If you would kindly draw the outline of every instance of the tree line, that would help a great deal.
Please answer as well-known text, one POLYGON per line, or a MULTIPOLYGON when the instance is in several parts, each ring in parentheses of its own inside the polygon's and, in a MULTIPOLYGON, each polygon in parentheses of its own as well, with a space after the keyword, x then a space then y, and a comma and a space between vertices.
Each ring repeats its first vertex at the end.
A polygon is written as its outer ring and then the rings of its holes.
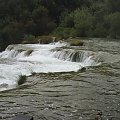
POLYGON ((0 0, 0 43, 1 49, 4 49, 8 44, 15 43, 19 43, 27 37, 25 36, 34 36, 36 37, 42 35, 49 35, 49 34, 58 36, 79 37, 101 37, 116 38, 120 38, 120 0, 67 0, 0 0))

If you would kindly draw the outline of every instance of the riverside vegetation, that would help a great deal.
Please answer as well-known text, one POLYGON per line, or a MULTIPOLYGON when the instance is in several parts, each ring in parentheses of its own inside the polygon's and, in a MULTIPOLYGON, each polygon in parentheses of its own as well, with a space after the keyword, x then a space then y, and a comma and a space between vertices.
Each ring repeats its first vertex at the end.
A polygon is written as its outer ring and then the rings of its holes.
POLYGON ((27 39, 28 40, 33 41, 36 37, 39 41, 38 36, 45 35, 60 36, 65 38, 68 37, 101 37, 116 38, 120 38, 120 5, 120 0, 115 0, 117 1, 111 0, 71 0, 73 1, 67 0, 0 0, 0 51, 4 50, 8 44, 10 44, 21 43, 27 39))
POLYGON ((18 85, 21 85, 26 82, 26 76, 25 75, 21 75, 19 76, 18 85))

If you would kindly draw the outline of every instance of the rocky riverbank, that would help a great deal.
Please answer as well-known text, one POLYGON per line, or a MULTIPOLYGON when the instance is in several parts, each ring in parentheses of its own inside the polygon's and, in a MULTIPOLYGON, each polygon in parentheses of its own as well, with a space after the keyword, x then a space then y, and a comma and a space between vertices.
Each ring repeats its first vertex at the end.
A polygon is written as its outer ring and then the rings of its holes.
POLYGON ((104 71, 101 66, 98 68, 90 68, 83 72, 79 71, 80 72, 60 73, 38 74, 35 75, 27 78, 27 83, 26 83, 15 90, 12 90, 0 93, 0 118, 3 120, 11 120, 11 119, 14 115, 21 114, 26 114, 34 116, 35 120, 80 120, 101 120, 99 119, 106 120, 119 120, 120 118, 119 112, 120 106, 119 102, 120 96, 120 84, 119 77, 120 79, 120 74, 114 75, 110 75, 104 72, 104 71))

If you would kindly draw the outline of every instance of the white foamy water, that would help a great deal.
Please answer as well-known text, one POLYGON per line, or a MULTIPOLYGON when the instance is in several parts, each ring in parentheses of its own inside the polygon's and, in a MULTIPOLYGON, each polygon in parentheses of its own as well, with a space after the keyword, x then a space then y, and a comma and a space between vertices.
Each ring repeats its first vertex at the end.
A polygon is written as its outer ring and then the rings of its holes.
POLYGON ((59 72, 62 72, 77 71, 83 67, 92 65, 94 62, 95 61, 91 59, 91 56, 86 57, 83 62, 72 62, 67 60, 63 60, 56 57, 55 58, 55 53, 50 50, 57 48, 68 45, 66 44, 68 43, 60 42, 56 42, 58 43, 48 44, 28 44, 20 45, 22 44, 14 45, 9 45, 7 48, 4 52, 0 53, 0 91, 6 90, 9 89, 14 88, 17 86, 17 82, 19 78, 20 75, 24 75, 28 76, 32 74, 33 72, 38 73, 59 72))

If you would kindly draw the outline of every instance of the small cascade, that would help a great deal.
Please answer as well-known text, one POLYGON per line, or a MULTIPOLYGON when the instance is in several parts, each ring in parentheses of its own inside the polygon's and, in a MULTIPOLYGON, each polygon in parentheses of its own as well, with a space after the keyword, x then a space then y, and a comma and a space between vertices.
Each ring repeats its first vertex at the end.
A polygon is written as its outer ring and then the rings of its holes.
POLYGON ((11 59, 23 57, 28 56, 34 51, 31 49, 25 49, 24 47, 24 49, 20 47, 16 47, 15 45, 9 45, 6 49, 5 51, 0 54, 0 58, 6 58, 11 59))
POLYGON ((60 41, 60 42, 48 44, 25 44, 9 45, 6 49, 6 50, 0 53, 0 91, 9 89, 14 88, 17 86, 18 79, 20 75, 24 75, 28 76, 32 74, 33 72, 38 73, 58 72, 65 72, 76 71, 76 72, 84 67, 91 66, 96 66, 102 63, 109 63, 116 62, 120 60, 120 56, 104 52, 97 52, 82 50, 75 49, 70 47, 68 43, 60 41))
POLYGON ((51 50, 57 48, 64 47, 62 46, 67 46, 69 45, 65 42, 60 41, 60 42, 48 44, 25 44, 9 45, 6 49, 6 50, 0 53, 0 91, 11 89, 17 87, 19 76, 24 75, 28 76, 32 74, 33 72, 38 73, 58 72, 76 71, 80 69, 80 64, 78 64, 57 59, 58 58, 52 57, 51 56, 51 50))
POLYGON ((90 51, 75 50, 73 49, 59 49, 57 50, 53 50, 52 53, 53 51, 53 56, 61 60, 69 61, 74 62, 79 62, 83 64, 83 66, 95 66, 101 63, 99 62, 100 58, 97 54, 97 53, 90 51))
POLYGON ((23 56, 25 52, 26 51, 20 50, 15 50, 13 49, 9 51, 4 51, 0 56, 0 58, 8 58, 10 59, 13 58, 11 59, 16 58, 19 56, 23 56))

